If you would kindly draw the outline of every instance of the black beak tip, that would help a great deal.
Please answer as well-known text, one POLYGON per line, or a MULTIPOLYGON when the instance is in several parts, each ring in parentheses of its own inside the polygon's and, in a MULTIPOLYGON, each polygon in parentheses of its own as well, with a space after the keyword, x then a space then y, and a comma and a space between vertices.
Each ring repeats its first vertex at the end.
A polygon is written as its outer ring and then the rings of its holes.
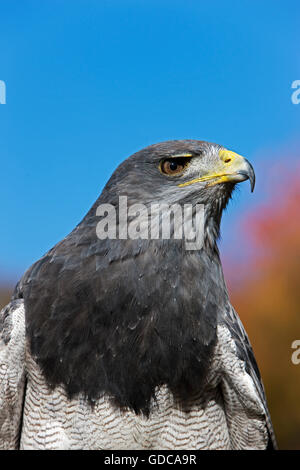
POLYGON ((249 177, 251 189, 251 193, 253 193, 255 186, 256 179, 254 171, 252 165, 251 166, 251 171, 249 171, 249 177))
POLYGON ((253 193, 255 186, 255 175, 253 178, 249 178, 250 180, 251 189, 251 193, 253 193))
POLYGON ((246 159, 247 167, 248 167, 246 173, 249 179, 251 188, 251 192, 253 193, 255 186, 256 179, 255 174, 253 167, 249 161, 247 160, 246 159))

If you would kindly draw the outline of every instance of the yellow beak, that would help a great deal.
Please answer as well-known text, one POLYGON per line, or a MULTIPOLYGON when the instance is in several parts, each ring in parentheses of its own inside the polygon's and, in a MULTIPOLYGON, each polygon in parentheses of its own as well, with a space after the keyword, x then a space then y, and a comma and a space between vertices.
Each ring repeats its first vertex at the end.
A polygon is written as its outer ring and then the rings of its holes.
POLYGON ((207 181, 209 186, 213 186, 219 184, 228 182, 237 183, 250 179, 251 191, 253 192, 255 184, 255 174, 252 166, 247 159, 234 152, 225 149, 221 149, 219 152, 220 159, 214 171, 200 177, 178 185, 181 187, 187 186, 199 182, 207 181))

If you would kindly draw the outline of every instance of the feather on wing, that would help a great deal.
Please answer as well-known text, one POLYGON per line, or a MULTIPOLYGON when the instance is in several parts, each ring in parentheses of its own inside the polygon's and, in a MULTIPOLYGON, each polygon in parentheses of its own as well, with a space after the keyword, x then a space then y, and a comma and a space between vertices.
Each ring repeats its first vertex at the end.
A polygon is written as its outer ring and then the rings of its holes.
POLYGON ((24 306, 22 300, 15 300, 6 306, 0 313, 0 449, 5 450, 18 449, 19 445, 25 387, 26 380, 25 375, 25 329, 24 306))
POLYGON ((224 398, 224 405, 226 410, 228 425, 233 443, 233 448, 260 448, 277 448, 276 440, 267 405, 264 387, 261 379, 259 371, 249 339, 241 322, 235 310, 231 307, 226 314, 220 323, 218 329, 218 344, 216 352, 221 365, 221 385, 224 398))

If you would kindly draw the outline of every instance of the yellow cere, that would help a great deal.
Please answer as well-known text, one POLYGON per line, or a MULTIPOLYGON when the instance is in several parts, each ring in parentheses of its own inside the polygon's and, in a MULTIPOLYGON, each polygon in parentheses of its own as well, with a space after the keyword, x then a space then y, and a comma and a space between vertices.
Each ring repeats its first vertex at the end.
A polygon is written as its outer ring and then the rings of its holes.
POLYGON ((220 159, 221 158, 224 162, 227 159, 236 159, 234 158, 239 157, 241 156, 232 151, 224 149, 221 149, 219 152, 220 159))

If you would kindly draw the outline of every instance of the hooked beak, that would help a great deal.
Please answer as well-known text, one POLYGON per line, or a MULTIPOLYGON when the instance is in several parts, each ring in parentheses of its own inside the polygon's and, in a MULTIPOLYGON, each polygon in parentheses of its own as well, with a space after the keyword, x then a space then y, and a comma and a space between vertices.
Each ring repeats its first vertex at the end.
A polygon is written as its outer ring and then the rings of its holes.
POLYGON ((233 182, 238 183, 249 179, 251 188, 251 192, 253 192, 255 185, 255 173, 253 168, 249 161, 245 158, 241 156, 234 152, 227 150, 220 150, 219 154, 220 158, 223 163, 224 167, 224 174, 219 177, 223 180, 219 182, 233 182))
POLYGON ((237 172, 237 176, 242 176, 244 179, 242 181, 249 179, 251 188, 251 192, 255 191, 254 190, 255 184, 255 173, 253 168, 249 161, 246 159, 245 158, 246 169, 240 170, 237 172))
POLYGON ((203 176, 181 184, 178 186, 186 186, 194 183, 207 181, 209 186, 213 186, 219 184, 228 182, 237 183, 242 182, 249 179, 251 188, 251 192, 253 192, 255 185, 255 175, 253 167, 247 159, 234 152, 224 149, 219 150, 219 157, 220 159, 214 171, 203 176))

